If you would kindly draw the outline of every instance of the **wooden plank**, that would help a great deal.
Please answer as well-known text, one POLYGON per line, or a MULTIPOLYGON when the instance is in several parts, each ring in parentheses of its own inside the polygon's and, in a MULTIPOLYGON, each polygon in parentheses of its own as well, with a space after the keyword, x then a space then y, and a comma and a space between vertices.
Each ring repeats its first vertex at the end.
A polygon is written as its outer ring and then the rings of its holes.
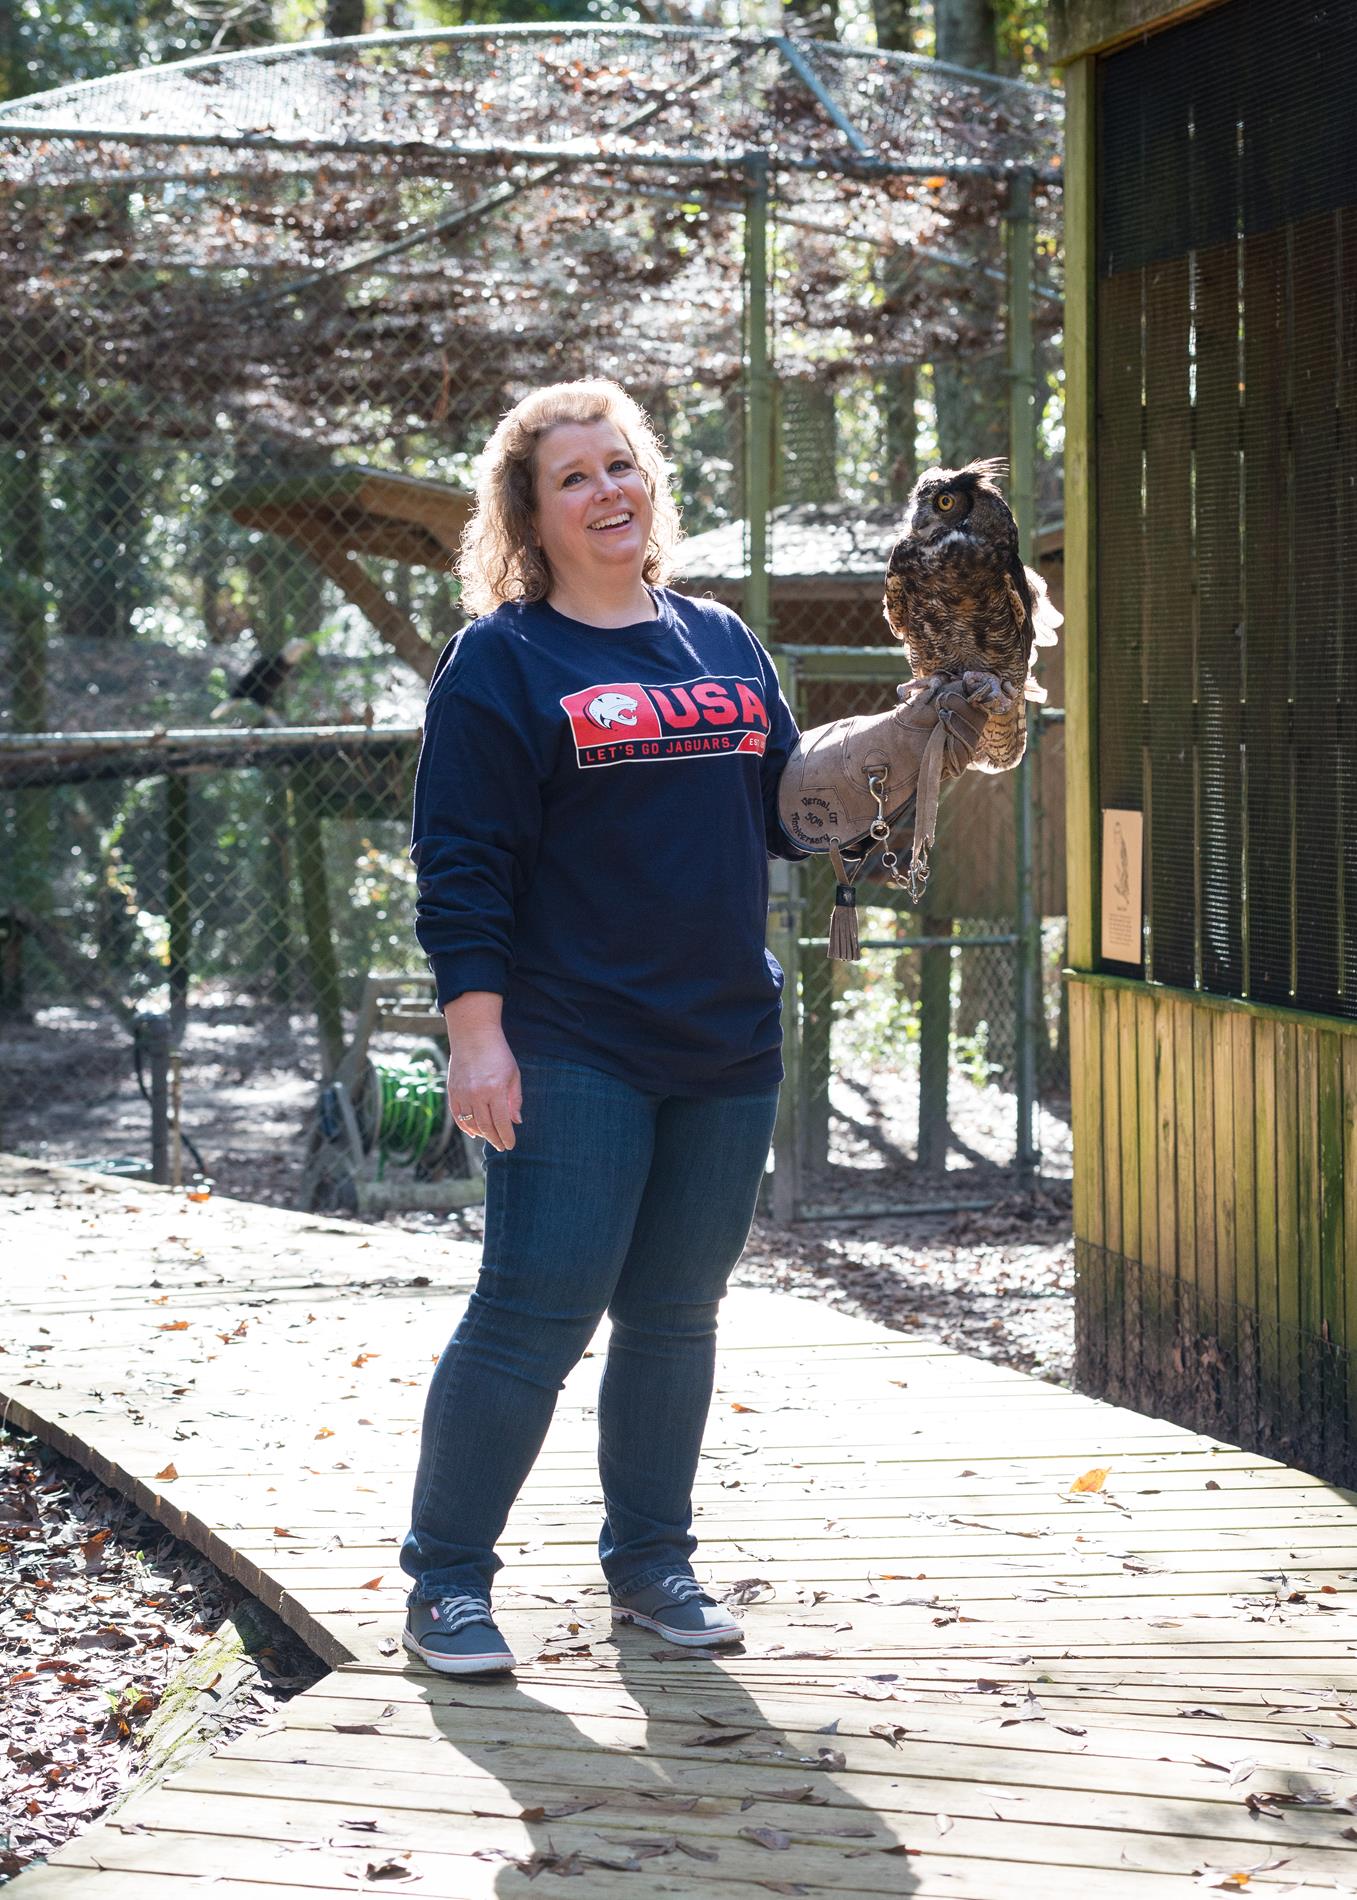
POLYGON ((1337 1038, 1328 1035, 1317 1038, 1318 1152, 1319 1180, 1319 1308, 1317 1357, 1321 1387, 1321 1426, 1325 1461, 1343 1457, 1354 1436, 1347 1406, 1347 1370, 1343 1353, 1357 1343, 1346 1332, 1346 1291, 1343 1279, 1345 1245, 1343 1091, 1342 1046, 1337 1038))
POLYGON ((1357 1421, 1357 1042, 1341 1039, 1343 1131, 1344 1242, 1342 1271, 1345 1317, 1344 1337, 1347 1347, 1347 1416, 1350 1421, 1357 1421))
POLYGON ((1196 1174, 1198 1141, 1196 1132, 1193 1039, 1194 1012, 1191 1005, 1176 996, 1161 999, 1173 1012, 1173 1076, 1172 1080, 1175 1152, 1176 1271, 1179 1281, 1195 1282, 1197 1242, 1196 1223, 1196 1174))
POLYGON ((1280 1374, 1279 1420, 1292 1421, 1300 1416, 1301 1382, 1299 1347, 1301 1317, 1300 1162, 1298 1044, 1305 1031, 1289 1021, 1277 1021, 1274 1048, 1276 1115, 1277 1297, 1277 1346, 1280 1374))
POLYGON ((1138 1117, 1140 1257, 1148 1267, 1159 1268, 1161 1187, 1159 1175, 1158 1084, 1156 1018, 1156 1000, 1147 990, 1135 998, 1134 1018, 1137 1049, 1137 1109, 1138 1117))
POLYGON ((1259 1392, 1258 1373, 1254 1107, 1256 1088, 1253 1055, 1253 1021, 1237 1015, 1218 1020, 1229 1050, 1233 1135, 1232 1187, 1234 1202, 1232 1312, 1221 1315, 1232 1387, 1221 1427, 1250 1442, 1256 1442, 1259 1392))
POLYGON ((1096 711, 1097 697, 1095 541, 1093 523, 1096 504, 1096 215, 1094 62, 1089 60, 1073 63, 1065 74, 1065 420, 1066 424, 1064 610, 1067 901, 1069 914, 1069 957, 1074 968, 1088 970, 1098 962, 1099 900, 1099 808, 1096 711))
POLYGON ((1254 1288, 1256 1319, 1257 1382, 1254 1437, 1265 1421, 1280 1417, 1281 1392, 1278 1335, 1278 1269, 1276 1024, 1253 1017, 1253 1196, 1254 1288))
POLYGON ((1142 1258, 1140 1177, 1141 1173, 1137 1022, 1140 994, 1133 990, 1125 990, 1118 997, 1117 1026, 1121 1189, 1121 1251, 1127 1259, 1138 1261, 1142 1258))
POLYGON ((1218 1243, 1217 1233, 1215 1083, 1212 1060, 1213 1040, 1213 1019, 1205 1013, 1193 1011, 1191 1016, 1192 1032, 1194 1124, 1195 1143, 1193 1160, 1195 1253, 1191 1273, 1183 1276, 1190 1280, 1195 1300, 1215 1301, 1218 1243))
MULTIPOLYGON (((1157 986, 1163 994, 1191 1003, 1204 1014, 1222 1014, 1243 1013, 1273 1021, 1288 1021, 1300 1027, 1307 1026, 1342 1037, 1357 1037, 1357 1021, 1271 1003, 1260 1003, 1246 998, 1202 991, 1183 991, 1170 986, 1157 986)), ((1141 979, 1107 971, 1080 972, 1077 980, 1089 987, 1109 992, 1116 992, 1128 987, 1139 987, 1141 979)))
POLYGON ((1202 1332, 1220 1338, 1226 1366, 1233 1352, 1233 1311, 1236 1295, 1237 1237, 1237 1191, 1234 1132, 1235 1110, 1230 1028, 1228 1018, 1206 1018, 1213 1094, 1214 1133, 1212 1157, 1215 1181, 1215 1309, 1203 1313, 1202 1332))
POLYGON ((1322 1434, 1323 1386, 1322 1352, 1316 1345, 1322 1338, 1323 1307, 1322 1210, 1323 1184, 1320 1121, 1320 1036, 1305 1030, 1297 1036, 1297 1123, 1298 1213, 1297 1294, 1299 1381, 1299 1408, 1293 1415, 1298 1450, 1317 1448, 1322 1434))
POLYGON ((1152 1141, 1156 1152, 1155 1181, 1155 1206, 1151 1217, 1156 1225, 1155 1262, 1163 1276, 1175 1276, 1178 1268, 1178 1159, 1180 1108, 1175 1095, 1177 1077, 1175 1051, 1176 1005, 1168 998, 1156 996, 1152 1008, 1152 1051, 1148 1065, 1154 1078, 1150 1106, 1153 1123, 1152 1141))
MULTIPOLYGON (((968 1782, 1039 1791, 1026 1818, 1040 1820, 1053 1792, 1120 1793, 1192 1801, 1201 1811, 1192 1819, 1208 1833, 1248 1822, 1247 1813, 1220 1773, 1195 1759, 1235 1728, 1255 1734, 1260 1745, 1246 1753, 1264 1769, 1287 1773, 1294 1765, 1297 1737, 1265 1726, 1268 1704, 1240 1708, 1222 1696, 1211 1700, 1218 1727, 1203 1717, 1168 1719, 1182 1686, 1134 1707, 1117 1698, 1062 1696, 1043 1681, 1035 1691, 1043 1714, 1021 1749, 997 1733, 1010 1690, 1032 1691, 1027 1678, 1003 1685, 1002 1698, 938 1691, 935 1699, 912 1698, 911 1721, 886 1749, 865 1728, 847 1737, 846 1766, 821 1785, 829 1815, 846 1810, 910 1811, 925 1790, 938 1807, 969 1804, 968 1782), (1059 1718, 1069 1709, 1088 1713, 1085 1749, 1072 1750, 1059 1718), (1155 1755, 1155 1722, 1173 1737, 1169 1759, 1155 1755), (1228 1816, 1210 1813, 1216 1802, 1229 1806, 1228 1816)), ((586 1684, 556 1683, 561 1706, 524 1727, 518 1710, 485 1703, 486 1737, 512 1745, 515 1779, 533 1779, 541 1790, 593 1785, 598 1793, 624 1796, 655 1786, 658 1767, 673 1788, 712 1804, 731 1793, 731 1767, 682 1749, 702 1721, 703 1707, 674 1708, 671 1732, 637 1760, 637 1726, 647 1721, 647 1703, 591 1703, 586 1684), (557 1748, 552 1733, 579 1716, 606 1729, 587 1729, 557 1748), (608 1753, 586 1745, 606 1741, 608 1753)), ((284 1795, 294 1786, 308 1799, 344 1799, 341 1789, 318 1791, 311 1754, 353 1754, 298 1729, 295 1755, 234 1756, 226 1773, 199 1767, 151 1809, 159 1819, 196 1798, 284 1795)), ((797 1705, 764 1694, 769 1721, 745 1731, 758 1745, 735 1757, 750 1794, 786 1787, 786 1758, 815 1755, 814 1735, 824 1729, 825 1699, 807 1696, 797 1705), (783 1763, 770 1762, 770 1739, 783 1749, 783 1763)), ((429 1739, 429 1710, 450 1741, 460 1732, 447 1700, 432 1700, 422 1711, 392 1704, 388 1675, 383 1698, 327 1698, 313 1710, 316 1730, 380 1721, 391 1740, 429 1739)), ((494 1774, 466 1756, 438 1763, 441 1796, 492 1809, 494 1774)), ((1350 1773, 1341 1726, 1324 1730, 1335 1751, 1330 1767, 1350 1773)), ((1298 1712, 1295 1727, 1323 1723, 1321 1710, 1298 1712)), ((424 1806, 416 1785, 406 1800, 424 1806)))
POLYGON ((1103 1003, 1101 994, 1075 979, 1070 982, 1071 1000, 1077 999, 1078 1017, 1077 1043, 1075 1017, 1071 1021, 1071 1060, 1078 1063, 1078 1085, 1081 1107, 1074 1126, 1076 1191, 1082 1190, 1083 1221, 1075 1227, 1076 1236, 1099 1248, 1107 1244, 1104 1179, 1105 1159, 1103 1123, 1103 1003))
POLYGON ((1106 998, 1101 1012, 1102 1048, 1101 1084, 1104 1208, 1104 1246, 1110 1254, 1122 1254, 1123 1250, 1121 1103, 1122 1099, 1119 998, 1106 998))
POLYGON ((1090 1139, 1089 1128, 1090 1105, 1088 1067, 1088 993, 1080 986, 1067 978, 1065 985, 1065 1006, 1069 1027, 1071 1135, 1075 1157, 1072 1184, 1072 1223, 1076 1241, 1092 1241, 1094 1222, 1091 1206, 1089 1170, 1083 1163, 1084 1150, 1090 1139))

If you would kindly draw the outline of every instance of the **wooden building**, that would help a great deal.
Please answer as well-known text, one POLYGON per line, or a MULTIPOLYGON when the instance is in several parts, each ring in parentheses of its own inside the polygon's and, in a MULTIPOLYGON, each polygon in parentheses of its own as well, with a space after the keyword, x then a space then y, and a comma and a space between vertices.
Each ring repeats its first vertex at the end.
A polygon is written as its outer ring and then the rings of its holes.
POLYGON ((1170 6, 1163 0, 1052 0, 1052 40, 1067 86, 1067 813, 1078 1269, 1078 1378, 1082 1386, 1351 1482, 1357 1474, 1357 379, 1357 150, 1347 92, 1357 63, 1357 7, 1320 0, 1231 0, 1170 6))

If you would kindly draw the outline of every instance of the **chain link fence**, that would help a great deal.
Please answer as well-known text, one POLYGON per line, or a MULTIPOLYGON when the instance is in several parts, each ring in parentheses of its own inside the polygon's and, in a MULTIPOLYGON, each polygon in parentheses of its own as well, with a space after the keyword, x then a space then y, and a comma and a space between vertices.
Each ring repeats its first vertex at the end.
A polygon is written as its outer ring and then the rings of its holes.
POLYGON ((442 1107, 442 1027, 411 925, 414 898, 408 821, 418 730, 357 728, 0 738, 0 804, 7 840, 30 854, 13 857, 0 918, 0 997, 4 1074, 0 1143, 19 1151, 187 1184, 203 1177, 251 1198, 358 1209, 358 1182, 385 1179, 389 1162, 419 1181, 468 1171, 442 1107), (361 1122, 357 1146, 345 1145, 340 1105, 325 1096, 343 1074, 361 1122))
MULTIPOLYGON (((241 1196, 359 1209, 460 1205, 471 1178, 428 1079, 440 1032, 412 927, 408 794, 427 679, 463 617, 450 564, 469 510, 472 463, 500 412, 533 384, 599 372, 625 381, 669 440, 690 540, 682 586, 749 604, 750 577, 771 576, 770 644, 879 647, 883 524, 942 424, 970 444, 961 368, 994 353, 1005 324, 1002 209, 1015 177, 1038 192, 1039 346, 1054 347, 1058 109, 1048 93, 895 55, 720 34, 579 27, 400 35, 191 62, 16 102, 0 111, 0 624, 7 687, 0 718, 0 1141, 22 1152, 212 1180, 241 1196), (785 583, 786 515, 816 509, 862 546, 851 606, 829 554, 785 583), (764 559, 753 541, 772 508, 764 559)), ((911 1071, 947 965, 949 1074, 1003 1084, 1013 1039, 1011 862, 1008 879, 947 900, 964 952, 878 951, 833 981, 814 942, 792 944, 787 1044, 805 1079, 792 1089, 806 1171, 837 1165, 850 1198, 874 1192, 881 1144, 914 1158, 913 1109, 878 1125, 843 1078, 911 1071)), ((884 675, 807 673, 794 686, 804 721, 890 702, 884 675)), ((796 897, 799 937, 824 931, 814 871, 796 897)), ((1014 1158, 1009 1137, 980 1146, 986 1194, 1014 1158)), ((888 909, 884 886, 878 934, 923 928, 888 909)), ((960 1149, 926 1163, 950 1182, 960 1149)))

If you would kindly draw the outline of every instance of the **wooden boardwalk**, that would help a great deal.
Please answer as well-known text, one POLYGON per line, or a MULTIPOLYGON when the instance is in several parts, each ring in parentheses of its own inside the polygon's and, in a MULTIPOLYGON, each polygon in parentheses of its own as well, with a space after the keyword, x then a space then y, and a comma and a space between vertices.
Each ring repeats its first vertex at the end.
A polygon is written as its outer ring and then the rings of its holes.
POLYGON ((544 1454, 510 1526, 496 1606, 523 1666, 512 1680, 449 1683, 407 1662, 397 1644, 405 1584, 396 1562, 426 1380, 475 1270, 470 1247, 218 1200, 195 1208, 171 1192, 0 1160, 0 1226, 10 1313, 0 1365, 3 1414, 97 1471, 281 1611, 334 1670, 273 1722, 139 1798, 21 1879, 21 1900, 177 1900, 197 1878, 232 1900, 284 1900, 409 1888, 432 1900, 569 1892, 583 1896, 952 1895, 961 1900, 1357 1890, 1357 1498, 1252 1455, 786 1296, 738 1291, 725 1310, 719 1385, 699 1487, 702 1570, 744 1603, 744 1652, 692 1657, 640 1631, 612 1631, 595 1558, 594 1355, 571 1378, 544 1454), (1108 1471, 1102 1490, 1070 1491, 1094 1467, 1108 1471))

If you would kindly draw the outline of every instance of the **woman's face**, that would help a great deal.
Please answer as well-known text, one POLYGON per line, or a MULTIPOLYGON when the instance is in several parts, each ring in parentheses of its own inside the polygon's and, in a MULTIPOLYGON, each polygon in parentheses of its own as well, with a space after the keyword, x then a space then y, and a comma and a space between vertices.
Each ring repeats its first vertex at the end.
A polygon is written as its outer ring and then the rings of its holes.
POLYGON ((630 569, 639 579, 650 537, 653 509, 647 486, 623 435, 612 422, 602 419, 590 422, 557 424, 543 435, 535 449, 536 533, 553 579, 584 587, 594 577, 613 580, 630 569))

